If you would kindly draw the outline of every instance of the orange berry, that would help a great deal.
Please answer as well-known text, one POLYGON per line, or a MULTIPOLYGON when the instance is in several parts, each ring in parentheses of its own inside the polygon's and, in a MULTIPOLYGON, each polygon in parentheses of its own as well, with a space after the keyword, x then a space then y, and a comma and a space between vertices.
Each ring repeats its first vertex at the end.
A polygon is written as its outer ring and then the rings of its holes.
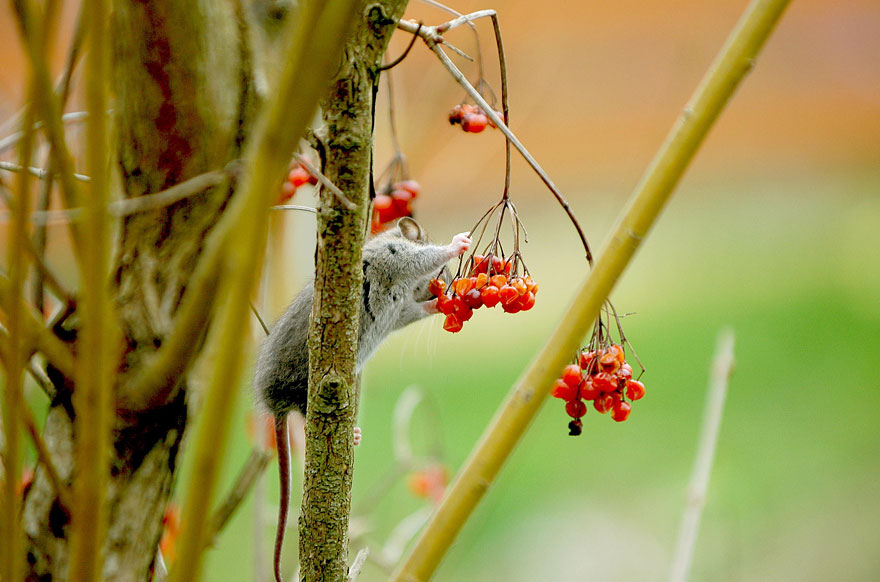
POLYGON ((454 333, 460 332, 464 324, 453 312, 447 315, 443 326, 444 330, 454 333))
POLYGON ((463 295, 467 293, 473 286, 473 282, 468 278, 459 278, 453 281, 452 286, 456 294, 463 295))
POLYGON ((487 307, 491 308, 498 304, 500 300, 499 289, 493 285, 487 285, 480 290, 482 302, 487 307))
POLYGON ((630 380, 626 382, 626 395, 630 400, 635 401, 640 399, 645 396, 646 391, 643 383, 639 381, 635 380, 630 380))
POLYGON ((490 284, 500 289, 507 284, 507 277, 502 274, 497 274, 490 277, 490 284))
POLYGON ((439 279, 434 278, 429 281, 428 290, 432 295, 437 296, 443 295, 445 291, 446 285, 444 281, 439 279))
POLYGON ((582 380, 582 373, 580 367, 574 364, 572 364, 565 367, 561 378, 565 383, 574 389, 576 389, 582 380))
POLYGON ((557 379, 554 383, 551 393, 553 397, 562 399, 566 401, 572 400, 577 396, 576 387, 571 386, 562 379, 557 379))

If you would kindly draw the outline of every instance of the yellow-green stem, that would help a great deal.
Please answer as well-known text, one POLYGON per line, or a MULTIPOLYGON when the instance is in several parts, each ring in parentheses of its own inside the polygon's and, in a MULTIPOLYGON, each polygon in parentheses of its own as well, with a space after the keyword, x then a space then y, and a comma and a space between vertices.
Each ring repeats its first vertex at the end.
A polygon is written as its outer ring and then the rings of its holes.
POLYGON ((73 395, 76 438, 74 445, 74 454, 76 477, 73 481, 73 505, 71 519, 71 554, 68 578, 85 582, 100 580, 103 562, 102 552, 107 525, 106 490, 109 478, 111 429, 114 412, 112 400, 113 356, 118 330, 110 324, 109 287, 106 277, 109 258, 108 176, 107 109, 108 48, 107 31, 108 0, 87 0, 83 8, 90 34, 86 65, 85 97, 90 114, 86 137, 86 155, 91 182, 84 194, 84 219, 80 250, 82 327, 78 340, 78 355, 75 367, 75 389, 73 395))
POLYGON ((224 276, 219 293, 221 309, 218 319, 218 346, 214 373, 206 390, 205 402, 195 446, 194 473, 200 477, 191 481, 185 499, 178 559, 171 573, 171 582, 197 582, 202 551, 206 544, 211 505, 227 442, 229 421, 237 392, 237 382, 242 360, 241 338, 246 335, 249 300, 264 250, 268 209, 275 196, 291 154, 313 113, 320 95, 327 88, 328 72, 334 67, 355 12, 356 0, 347 0, 328 4, 316 1, 306 2, 299 11, 293 43, 274 97, 260 121, 245 155, 246 175, 222 221, 211 238, 216 241, 201 259, 210 261, 216 256, 222 257, 220 269, 224 276))
POLYGON ((397 582, 425 582, 430 578, 466 520, 495 478, 502 465, 526 430, 549 392, 550 387, 595 320, 602 305, 638 247, 650 229, 703 139, 753 62, 789 0, 756 0, 750 5, 700 84, 635 190, 630 203, 590 276, 580 290, 556 330, 500 408, 443 501, 413 548, 392 577, 397 582))
MULTIPOLYGON (((9 336, 8 355, 6 362, 6 380, 4 388, 4 412, 3 425, 5 432, 5 472, 3 484, 0 553, 0 580, 20 580, 23 572, 22 533, 20 516, 21 500, 17 489, 21 476, 21 412, 24 407, 23 389, 24 355, 26 329, 24 323, 27 317, 23 310, 23 287, 26 274, 24 251, 28 236, 30 183, 32 178, 24 171, 17 178, 17 195, 13 210, 13 218, 7 246, 7 262, 9 270, 8 306, 6 324, 9 336)), ((32 110, 28 109, 24 117, 24 137, 20 145, 20 163, 25 166, 29 164, 33 145, 32 110)))

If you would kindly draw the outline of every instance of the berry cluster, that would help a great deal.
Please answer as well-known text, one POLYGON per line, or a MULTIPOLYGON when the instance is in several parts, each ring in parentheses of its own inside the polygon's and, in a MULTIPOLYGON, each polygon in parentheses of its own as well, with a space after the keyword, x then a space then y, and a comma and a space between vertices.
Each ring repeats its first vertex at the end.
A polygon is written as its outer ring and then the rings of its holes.
POLYGON ((309 172, 303 164, 296 164, 289 172, 287 179, 282 186, 282 191, 277 204, 283 204, 292 198, 298 188, 307 183, 315 186, 319 180, 309 172))
POLYGON ((429 291, 437 297, 437 310, 446 316, 443 328, 452 333, 460 332, 464 323, 472 317, 473 311, 483 306, 490 307, 500 305, 505 312, 512 313, 530 310, 534 305, 538 286, 529 275, 511 277, 511 261, 505 261, 503 257, 493 256, 473 255, 473 267, 467 277, 458 277, 453 280, 448 289, 442 280, 432 279, 429 285, 429 291))
POLYGON ((378 232, 387 224, 399 218, 413 215, 410 204, 420 193, 421 188, 418 182, 414 180, 403 180, 392 185, 388 194, 376 194, 373 205, 372 233, 378 232))
POLYGON ((618 422, 624 421, 629 417, 632 407, 630 401, 640 400, 645 394, 645 387, 643 383, 632 379, 633 369, 625 360, 625 353, 622 345, 612 344, 605 348, 581 352, 577 364, 568 365, 564 370, 562 376, 553 384, 552 395, 565 401, 567 414, 573 419, 569 424, 570 435, 575 436, 581 434, 582 426, 581 418, 587 413, 587 407, 584 401, 592 401, 595 409, 600 413, 611 411, 611 418, 618 422))
POLYGON ((476 105, 464 104, 458 104, 450 112, 448 118, 451 125, 460 124, 463 131, 473 133, 479 133, 488 127, 496 128, 496 126, 482 109, 476 105))

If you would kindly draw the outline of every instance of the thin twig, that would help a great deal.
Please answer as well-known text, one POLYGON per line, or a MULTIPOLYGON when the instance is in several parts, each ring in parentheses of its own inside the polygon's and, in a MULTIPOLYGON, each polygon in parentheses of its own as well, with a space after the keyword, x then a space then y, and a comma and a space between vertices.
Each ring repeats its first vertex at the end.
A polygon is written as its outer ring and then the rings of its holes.
MULTIPOLYGON (((4 153, 11 148, 16 146, 24 136, 24 131, 18 131, 0 139, 0 154, 4 153)), ((66 113, 62 117, 62 122, 66 124, 88 120, 89 113, 84 111, 66 113)), ((45 124, 41 122, 31 124, 32 130, 38 130, 44 128, 45 124)), ((108 111, 108 115, 112 112, 108 111)))
POLYGON ((270 206, 270 210, 294 210, 307 212, 312 213, 317 213, 316 209, 312 207, 303 206, 299 205, 276 205, 271 207, 270 206))
POLYGON ((206 545, 211 545, 215 537, 221 532, 257 481, 258 477, 264 472, 273 457, 272 453, 254 448, 238 475, 234 484, 225 498, 219 505, 212 516, 210 529, 206 541, 206 545))
POLYGON ((58 497, 59 501, 64 508, 71 510, 71 505, 70 490, 61 479, 48 448, 39 432, 36 422, 31 411, 27 406, 21 407, 22 417, 25 427, 30 436, 36 450, 39 461, 45 469, 50 482, 58 497))
MULTIPOLYGON (((540 165, 479 92, 449 58, 440 46, 441 37, 437 34, 437 27, 421 27, 419 34, 453 77, 465 90, 517 150, 545 184, 563 208, 574 226, 580 238, 586 254, 587 261, 592 265, 592 254, 588 243, 581 227, 568 203, 554 183, 540 165)), ((402 29, 415 34, 417 29, 411 22, 401 20, 397 26, 402 29)), ((491 15, 494 11, 485 11, 487 15, 491 15)))
POLYGON ((711 370, 711 375, 698 446, 687 496, 687 501, 682 515, 676 547, 673 556, 669 577, 670 582, 684 582, 688 579, 699 530, 702 511, 705 505, 711 471, 715 454, 729 380, 734 368, 734 335, 732 330, 726 328, 719 335, 711 370))
POLYGON ((307 157, 299 154, 294 154, 294 159, 308 170, 310 174, 316 177, 319 182, 331 192, 344 207, 350 211, 356 210, 357 206, 347 198, 343 192, 319 170, 315 167, 307 157))
MULTIPOLYGON (((60 301, 70 304, 74 301, 73 295, 61 284, 59 279, 50 268, 41 252, 36 247, 33 240, 29 238, 24 243, 25 251, 30 255, 34 262, 37 273, 42 281, 44 281, 60 301)), ((14 214, 14 208, 16 204, 15 200, 11 198, 7 190, 0 184, 0 196, 14 214)), ((35 304, 40 312, 42 313, 41 306, 35 304)), ((31 213, 32 218, 36 213, 31 213)))
POLYGON ((348 582, 355 582, 359 576, 364 565, 369 555, 369 547, 362 547, 359 551, 349 568, 348 577, 348 582))
POLYGON ((11 310, 20 309, 23 316, 22 328, 25 349, 33 349, 39 351, 46 357, 47 361, 60 371, 64 376, 69 378, 73 377, 73 356, 68 346, 43 325, 42 317, 33 312, 33 307, 21 300, 16 306, 12 292, 10 280, 4 275, 0 275, 0 308, 5 314, 8 322, 11 317, 11 310))
MULTIPOLYGON (((29 166, 26 169, 30 174, 42 180, 54 178, 54 175, 47 169, 29 166)), ((25 169, 20 165, 13 163, 4 161, 0 161, 0 170, 19 173, 25 169)), ((90 182, 91 178, 85 175, 77 173, 73 174, 74 179, 83 182, 90 182)))
MULTIPOLYGON (((384 72, 389 70, 393 68, 402 62, 407 56, 414 45, 416 40, 418 37, 418 33, 415 33, 409 43, 403 52, 400 56, 389 63, 380 66, 378 70, 384 72)), ((419 22, 419 29, 422 25, 422 22, 419 22)))

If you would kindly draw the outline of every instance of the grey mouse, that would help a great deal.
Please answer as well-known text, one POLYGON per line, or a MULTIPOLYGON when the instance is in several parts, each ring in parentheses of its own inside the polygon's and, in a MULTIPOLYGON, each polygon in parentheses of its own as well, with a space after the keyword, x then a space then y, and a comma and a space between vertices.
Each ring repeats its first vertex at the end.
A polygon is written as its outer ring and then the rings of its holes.
MULTIPOLYGON (((356 373, 360 373, 364 365, 391 332, 437 312, 436 303, 427 289, 430 278, 439 275, 449 261, 463 254, 470 248, 471 240, 467 233, 456 234, 448 245, 440 246, 429 243, 420 225, 411 218, 401 218, 395 227, 368 239, 364 244, 362 255, 364 277, 356 368, 356 373)), ((290 499, 290 465, 286 417, 293 409, 305 413, 308 389, 309 359, 307 343, 314 292, 314 282, 309 282, 296 297, 275 325, 259 350, 254 377, 254 387, 259 404, 274 417, 279 466, 281 496, 274 554, 274 570, 276 582, 281 582, 280 558, 290 499)), ((354 436, 355 444, 360 442, 360 430, 356 428, 354 436)))

